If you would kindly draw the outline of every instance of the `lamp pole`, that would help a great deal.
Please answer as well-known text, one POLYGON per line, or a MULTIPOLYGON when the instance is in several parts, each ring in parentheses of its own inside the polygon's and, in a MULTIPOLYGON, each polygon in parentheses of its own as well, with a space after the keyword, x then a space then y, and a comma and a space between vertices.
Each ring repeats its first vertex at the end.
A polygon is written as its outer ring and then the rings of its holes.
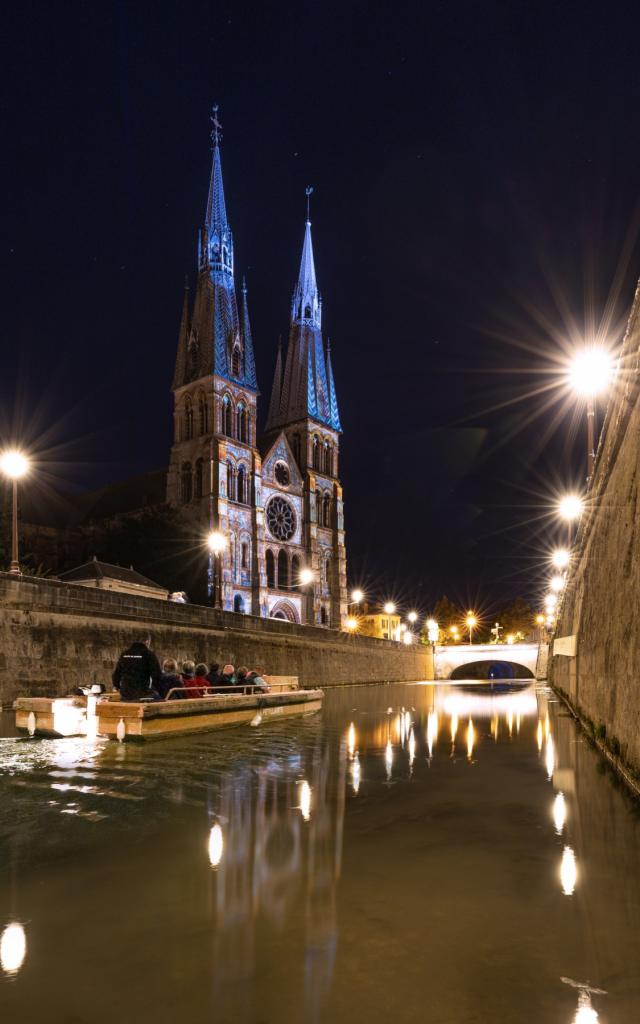
POLYGON ((590 394, 587 399, 587 467, 588 473, 587 478, 589 482, 592 477, 595 461, 595 402, 593 394, 590 394))
POLYGON ((222 567, 221 562, 222 554, 227 544, 227 538, 220 530, 214 530, 209 533, 208 540, 209 551, 213 557, 213 607, 222 611, 222 567))
POLYGON ((20 569, 18 555, 18 491, 17 478, 14 477, 12 483, 12 555, 9 573, 13 575, 20 575, 20 569))
POLYGON ((18 479, 25 475, 29 469, 29 459, 18 450, 4 451, 0 456, 0 469, 12 482, 12 527, 11 560, 9 571, 10 575, 20 575, 20 569, 18 553, 18 479))

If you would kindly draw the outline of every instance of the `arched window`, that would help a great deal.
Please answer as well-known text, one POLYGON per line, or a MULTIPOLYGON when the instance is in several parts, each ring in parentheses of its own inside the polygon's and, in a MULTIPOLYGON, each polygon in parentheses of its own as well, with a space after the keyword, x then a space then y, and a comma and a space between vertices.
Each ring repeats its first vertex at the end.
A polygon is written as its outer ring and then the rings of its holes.
POLYGON ((249 545, 246 541, 241 544, 241 567, 244 571, 249 569, 249 545))
POLYGON ((247 443, 247 412, 244 406, 240 404, 237 411, 237 428, 236 435, 238 440, 244 443, 247 443))
POLYGON ((323 499, 323 524, 326 528, 331 526, 331 499, 330 494, 326 492, 323 499))
POLYGON ((291 561, 291 588, 300 588, 300 560, 298 556, 294 555, 291 561))
POLYGON ((282 548, 278 555, 278 589, 289 589, 289 570, 287 554, 282 548))
POLYGON ((237 571, 236 548, 236 539, 234 535, 231 535, 230 539, 229 548, 230 564, 232 577, 233 581, 237 579, 237 571))
POLYGON ((203 468, 204 464, 202 458, 198 458, 195 464, 195 495, 196 499, 201 499, 203 496, 203 468))
POLYGON ((183 503, 189 503, 192 499, 192 469, 190 461, 182 464, 181 473, 181 495, 183 503))
POLYGON ((244 614, 245 608, 244 599, 241 595, 237 594, 234 597, 234 612, 244 614))
POLYGON ((246 504, 247 502, 246 485, 247 483, 246 478, 246 474, 244 466, 240 466, 237 471, 236 484, 236 498, 239 503, 246 504))
POLYGON ((327 588, 330 584, 331 566, 331 556, 329 553, 324 560, 322 564, 322 569, 323 583, 327 588))
POLYGON ((227 493, 229 501, 235 501, 237 493, 236 490, 236 474, 235 469, 231 461, 227 459, 227 493))
POLYGON ((199 428, 200 436, 208 432, 208 408, 206 398, 204 394, 200 394, 198 403, 199 419, 199 428))
POLYGON ((267 587, 271 589, 275 589, 275 561, 273 553, 270 549, 267 549, 266 554, 267 587))
POLYGON ((193 438, 193 408, 191 399, 188 396, 185 401, 185 431, 186 439, 189 440, 193 438))
POLYGON ((240 348, 237 344, 233 349, 232 358, 232 376, 235 378, 239 378, 241 374, 241 353, 240 348))
POLYGON ((320 447, 319 442, 317 436, 314 436, 312 446, 313 444, 312 461, 313 469, 317 471, 321 471, 320 460, 320 447))
POLYGON ((329 475, 331 471, 330 466, 330 448, 328 443, 325 439, 323 446, 323 457, 322 461, 323 465, 323 472, 329 475))
POLYGON ((232 412, 231 403, 229 397, 225 395, 222 402, 222 414, 221 433, 229 437, 232 436, 232 412))

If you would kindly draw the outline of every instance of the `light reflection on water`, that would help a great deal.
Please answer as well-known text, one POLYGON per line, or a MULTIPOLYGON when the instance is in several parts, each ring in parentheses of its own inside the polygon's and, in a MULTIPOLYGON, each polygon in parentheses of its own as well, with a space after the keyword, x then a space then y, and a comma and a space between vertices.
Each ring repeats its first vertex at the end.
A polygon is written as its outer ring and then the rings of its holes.
POLYGON ((49 1019, 170 1021, 178 1015, 188 1021, 280 1022, 351 1022, 356 1012, 368 1021, 424 1021, 425 997, 434 1020, 571 1021, 602 1011, 608 1024, 631 1020, 640 1006, 640 990, 635 967, 640 949, 637 821, 627 800, 598 769, 598 759, 542 687, 496 692, 478 685, 351 687, 328 692, 322 714, 304 719, 137 746, 86 740, 0 739, 0 901, 0 1006, 25 1019, 49 1019), (581 993, 582 1007, 559 980, 565 973, 603 984, 608 996, 581 993))

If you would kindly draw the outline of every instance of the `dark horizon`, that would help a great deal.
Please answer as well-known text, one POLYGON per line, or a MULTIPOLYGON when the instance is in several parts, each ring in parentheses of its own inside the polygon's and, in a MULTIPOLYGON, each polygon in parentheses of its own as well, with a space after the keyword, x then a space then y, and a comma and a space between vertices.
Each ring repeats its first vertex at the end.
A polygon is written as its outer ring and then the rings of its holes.
POLYGON ((6 287, 2 440, 16 439, 42 456, 41 486, 90 489, 167 465, 172 429, 170 392, 185 273, 194 281, 197 233, 203 217, 210 169, 209 113, 219 102, 225 189, 236 254, 236 284, 246 273, 264 424, 279 336, 287 337, 290 302, 302 246, 306 184, 314 187, 311 216, 325 340, 330 339, 343 429, 341 448, 350 583, 428 611, 440 595, 487 612, 520 594, 535 602, 546 575, 545 552, 563 535, 549 511, 554 492, 584 480, 584 410, 562 395, 544 412, 549 392, 532 393, 556 379, 573 340, 604 321, 611 344, 618 345, 640 270, 637 236, 640 146, 633 129, 638 87, 634 46, 635 8, 563 4, 532 10, 527 5, 383 6, 372 11, 355 4, 254 9, 248 4, 191 2, 178 17, 174 9, 70 4, 60 11, 38 3, 9 12, 5 49, 5 195, 9 197, 1 267, 6 287))

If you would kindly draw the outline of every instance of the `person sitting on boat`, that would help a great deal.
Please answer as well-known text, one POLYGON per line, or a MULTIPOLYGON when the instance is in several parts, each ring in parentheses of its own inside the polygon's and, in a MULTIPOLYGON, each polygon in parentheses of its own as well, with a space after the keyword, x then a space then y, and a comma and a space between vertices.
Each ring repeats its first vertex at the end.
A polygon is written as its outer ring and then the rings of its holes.
POLYGON ((207 679, 208 668, 205 663, 198 663, 195 667, 195 674, 192 680, 184 684, 189 688, 188 697, 205 696, 207 689, 210 685, 208 678, 207 679))
POLYGON ((253 669, 248 672, 247 678, 247 682, 255 688, 262 690, 264 692, 268 692, 270 688, 267 681, 264 673, 262 669, 253 669))
POLYGON ((158 688, 162 674, 158 658, 150 648, 152 638, 146 633, 141 639, 135 641, 121 653, 112 676, 113 686, 120 691, 122 701, 160 700, 158 688))
POLYGON ((218 663, 212 663, 209 667, 209 671, 207 674, 207 680, 211 686, 215 686, 220 685, 221 679, 220 667, 218 663))
POLYGON ((232 686, 236 684, 236 678, 235 669, 232 664, 226 664, 223 668, 220 681, 220 685, 225 686, 232 686))
MULTIPOLYGON (((173 689, 181 689, 184 685, 182 678, 178 673, 178 666, 176 660, 172 658, 164 659, 162 666, 162 675, 157 688, 160 695, 163 699, 167 699, 169 692, 173 689)), ((183 693, 174 693, 170 699, 174 699, 182 697, 183 693)))
POLYGON ((240 666, 236 671, 236 685, 241 686, 248 685, 248 675, 249 671, 246 666, 240 666))

